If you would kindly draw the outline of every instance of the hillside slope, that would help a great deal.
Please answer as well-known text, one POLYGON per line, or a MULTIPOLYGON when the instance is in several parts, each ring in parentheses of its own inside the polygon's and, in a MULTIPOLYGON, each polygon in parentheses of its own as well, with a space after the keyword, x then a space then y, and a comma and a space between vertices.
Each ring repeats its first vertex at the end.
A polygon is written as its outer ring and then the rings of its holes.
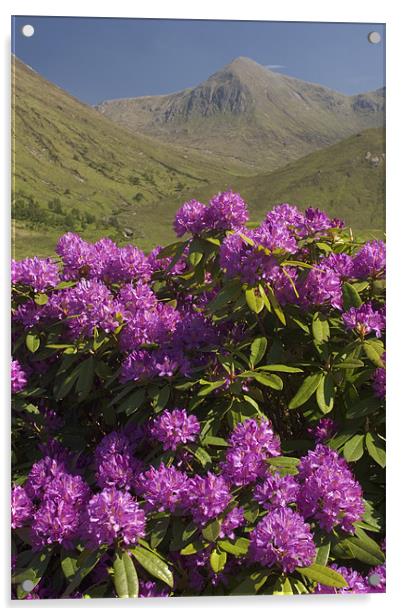
POLYGON ((105 101, 95 107, 103 114, 115 122, 133 131, 150 135, 171 143, 175 143, 212 156, 218 163, 236 167, 243 176, 245 167, 250 174, 274 169, 311 152, 332 144, 365 128, 382 126, 384 122, 384 89, 355 96, 346 96, 323 86, 302 81, 270 70, 247 58, 239 57, 196 87, 171 94, 105 101))
POLYGON ((313 153, 270 174, 263 174, 250 178, 237 178, 233 185, 251 205, 253 219, 260 220, 273 205, 283 202, 294 203, 303 208, 311 206, 321 208, 333 216, 342 218, 355 229, 383 229, 385 224, 385 137, 383 128, 376 128, 363 131, 332 146, 313 153))
POLYGON ((186 194, 192 195, 196 188, 214 181, 219 184, 222 172, 229 178, 232 173, 219 170, 206 158, 192 153, 191 159, 185 148, 177 149, 148 138, 134 135, 121 128, 89 106, 83 104, 15 58, 13 64, 13 206, 15 246, 17 255, 44 251, 48 252, 55 239, 63 230, 75 228, 88 237, 97 237, 103 233, 119 233, 118 229, 127 227, 139 243, 146 245, 171 237, 170 227, 173 214, 186 194))

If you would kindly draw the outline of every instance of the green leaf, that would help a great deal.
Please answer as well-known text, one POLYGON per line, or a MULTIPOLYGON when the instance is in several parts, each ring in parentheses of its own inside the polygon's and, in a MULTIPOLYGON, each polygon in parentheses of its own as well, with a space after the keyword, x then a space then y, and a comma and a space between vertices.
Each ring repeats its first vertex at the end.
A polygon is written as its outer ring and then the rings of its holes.
POLYGON ((118 549, 115 554, 113 562, 113 580, 116 591, 119 598, 134 598, 138 597, 139 589, 138 576, 132 559, 127 551, 118 549))
MULTIPOLYGON (((203 541, 199 539, 197 539, 190 543, 180 550, 180 554, 183 555, 190 555, 195 554, 205 549, 210 544, 206 541, 203 541)), ((221 544, 221 542, 218 543, 221 544)))
POLYGON ((384 363, 382 359, 382 356, 384 352, 384 347, 381 341, 375 340, 366 340, 363 344, 363 348, 365 353, 368 358, 372 363, 378 367, 384 367, 384 363))
POLYGON ((92 356, 80 364, 76 385, 75 389, 80 399, 86 398, 90 392, 92 387, 94 376, 94 357, 92 356))
POLYGON ((283 388, 283 383, 282 379, 278 376, 273 374, 262 374, 254 372, 253 377, 256 381, 280 392, 283 388))
POLYGON ((272 592, 273 595, 293 595, 293 591, 292 586, 288 577, 284 576, 280 576, 276 581, 273 587, 272 592))
POLYGON ((205 539, 210 542, 214 542, 218 537, 220 532, 221 524, 218 520, 214 520, 211 522, 206 526, 202 529, 202 534, 205 539))
POLYGON ((170 396, 170 385, 166 384, 160 391, 155 399, 155 404, 154 409, 157 413, 158 412, 162 411, 166 406, 169 400, 170 396))
POLYGON ((362 367, 364 366, 364 362, 358 359, 357 359, 350 358, 342 362, 335 364, 334 363, 334 368, 341 369, 353 369, 357 368, 362 367))
POLYGON ((68 597, 80 584, 85 577, 92 571, 99 561, 101 557, 106 550, 106 548, 101 548, 98 550, 94 551, 87 549, 81 553, 77 561, 77 570, 74 576, 64 592, 62 598, 68 597))
POLYGON ((343 310, 346 311, 353 307, 357 308, 361 306, 362 301, 358 292, 353 285, 347 282, 344 282, 342 290, 343 294, 343 310))
POLYGON ((323 374, 320 372, 308 376, 303 382, 299 389, 293 397, 288 406, 289 409, 295 409, 303 405, 314 394, 323 378, 323 374))
POLYGON ((353 462, 358 460, 363 456, 363 451, 364 435, 360 434, 357 434, 351 438, 344 446, 343 450, 343 454, 345 458, 348 462, 353 462))
POLYGON ((259 337, 253 340, 251 345, 250 362, 251 367, 253 368, 261 361, 265 354, 267 347, 267 339, 264 337, 259 337))
POLYGON ((223 438, 210 435, 208 435, 202 440, 203 445, 208 446, 224 447, 228 447, 229 446, 228 442, 224 439, 223 438))
POLYGON ((369 455, 384 469, 386 465, 386 460, 385 443, 375 434, 368 432, 366 435, 366 445, 369 455))
POLYGON ((40 306, 43 306, 47 304, 49 299, 48 295, 47 295, 44 293, 37 293, 34 298, 35 303, 40 306))
POLYGON ((166 533, 170 523, 170 516, 166 514, 155 520, 152 526, 152 530, 150 532, 150 544, 152 549, 156 549, 161 542, 162 542, 166 535, 166 533))
POLYGON ((227 552, 235 556, 245 556, 248 552, 250 541, 245 538, 241 537, 234 540, 228 539, 218 541, 218 546, 227 552))
MULTIPOLYGON (((26 568, 21 571, 17 569, 15 573, 12 577, 12 583, 22 583, 28 580, 32 582, 35 588, 39 583, 46 571, 52 555, 52 548, 46 548, 39 553, 36 553, 26 568)), ((25 591, 21 586, 20 591, 21 598, 23 598, 31 591, 25 591)))
POLYGON ((329 413, 333 409, 334 403, 334 382, 331 373, 327 373, 324 377, 320 382, 316 391, 316 397, 317 403, 320 409, 324 414, 329 413))
POLYGON ((190 445, 186 448, 193 453, 197 459, 201 464, 204 467, 211 463, 212 461, 210 456, 207 451, 203 448, 199 446, 194 445, 194 446, 190 445))
POLYGON ((299 458, 290 457, 284 456, 278 456, 267 459, 267 463, 274 467, 282 474, 287 474, 294 475, 298 473, 297 467, 300 462, 299 458))
POLYGON ((37 334, 29 333, 26 336, 25 343, 26 341, 26 346, 31 353, 35 353, 39 348, 41 342, 39 337, 37 334))
POLYGON ((353 419, 360 418, 375 412, 379 408, 383 405, 382 399, 372 396, 371 397, 360 400, 353 404, 350 408, 346 409, 346 417, 349 419, 353 419))
POLYGON ((174 582, 173 575, 167 564, 158 556, 154 553, 140 546, 138 546, 130 550, 136 559, 144 569, 154 577, 165 583, 171 587, 173 587, 174 582))
POLYGON ((316 558, 315 563, 324 566, 327 564, 329 556, 331 546, 331 542, 329 541, 317 548, 316 558))
POLYGON ((200 396, 205 396, 207 395, 216 389, 222 386, 227 381, 223 380, 218 380, 220 381, 215 381, 210 383, 204 387, 200 389, 197 395, 200 396))
POLYGON ((67 581, 71 581, 76 573, 78 566, 77 567, 78 554, 74 552, 69 552, 62 548, 60 557, 62 570, 67 580, 67 581))
POLYGON ((214 299, 209 303, 208 308, 208 312, 215 312, 220 310, 225 307, 227 307, 229 302, 236 300, 240 295, 241 291, 241 287, 238 280, 232 280, 224 286, 214 299))
POLYGON ((259 366, 256 370, 269 371, 277 372, 292 373, 301 373, 304 371, 300 368, 294 367, 281 364, 269 364, 267 365, 259 366))
POLYGON ((242 582, 231 591, 230 595, 255 595, 262 586, 264 585, 268 578, 269 573, 264 571, 258 571, 252 573, 245 578, 242 582))
POLYGON ((356 536, 348 537, 332 545, 331 552, 339 558, 350 559, 355 558, 366 564, 374 566, 383 564, 385 558, 383 553, 377 543, 372 539, 360 528, 356 528, 356 536))
POLYGON ((280 322, 284 325, 286 325, 286 318, 282 308, 279 303, 272 289, 268 284, 267 286, 267 294, 268 298, 273 310, 280 322))
POLYGON ((256 297, 254 289, 246 289, 245 292, 245 296, 246 302, 249 307, 251 311, 257 314, 263 309, 264 305, 263 299, 260 297, 256 297))
POLYGON ((215 549, 211 552, 210 559, 210 563, 212 570, 216 573, 218 573, 224 569, 226 563, 227 557, 227 553, 225 552, 219 552, 219 551, 215 549))
POLYGON ((312 324, 312 330, 313 336, 316 342, 320 344, 329 340, 330 336, 330 329, 328 321, 323 314, 317 312, 313 315, 312 324))
POLYGON ((65 398, 69 393, 73 387, 80 373, 80 363, 70 372, 65 377, 61 382, 56 383, 54 390, 54 395, 57 400, 61 400, 65 398))
POLYGON ((128 416, 134 413, 141 406, 145 399, 145 389, 141 389, 135 391, 130 395, 123 400, 119 405, 117 409, 117 413, 121 413, 123 412, 128 416))
POLYGON ((330 568, 319 564, 313 564, 313 565, 306 567, 301 568, 301 567, 296 568, 297 571, 309 579, 317 582, 326 586, 337 588, 343 588, 349 586, 345 580, 342 575, 330 568))

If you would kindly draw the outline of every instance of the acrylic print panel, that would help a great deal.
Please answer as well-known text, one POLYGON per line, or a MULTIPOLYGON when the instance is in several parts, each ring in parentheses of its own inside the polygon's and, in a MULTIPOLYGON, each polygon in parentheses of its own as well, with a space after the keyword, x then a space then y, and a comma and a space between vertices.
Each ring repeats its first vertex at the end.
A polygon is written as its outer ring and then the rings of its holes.
POLYGON ((71 18, 17 16, 13 20, 12 373, 12 599, 178 597, 182 596, 377 593, 385 592, 385 410, 384 63, 385 25, 357 24, 71 18))

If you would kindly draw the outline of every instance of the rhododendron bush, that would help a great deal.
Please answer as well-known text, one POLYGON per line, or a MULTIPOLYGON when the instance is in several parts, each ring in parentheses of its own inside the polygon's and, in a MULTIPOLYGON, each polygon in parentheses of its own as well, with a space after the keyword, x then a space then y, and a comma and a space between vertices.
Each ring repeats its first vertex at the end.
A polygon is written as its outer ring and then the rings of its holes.
POLYGON ((32 258, 13 263, 13 352, 12 591, 15 598, 131 597, 250 594, 362 593, 385 591, 384 469, 385 465, 384 395, 385 391, 385 245, 382 241, 357 242, 342 223, 313 208, 302 212, 288 203, 276 206, 258 227, 248 224, 248 208, 240 196, 229 191, 215 196, 207 206, 192 199, 181 207, 173 224, 179 241, 147 254, 130 245, 120 248, 107 238, 91 244, 70 232, 59 239, 56 249, 59 259, 32 258))

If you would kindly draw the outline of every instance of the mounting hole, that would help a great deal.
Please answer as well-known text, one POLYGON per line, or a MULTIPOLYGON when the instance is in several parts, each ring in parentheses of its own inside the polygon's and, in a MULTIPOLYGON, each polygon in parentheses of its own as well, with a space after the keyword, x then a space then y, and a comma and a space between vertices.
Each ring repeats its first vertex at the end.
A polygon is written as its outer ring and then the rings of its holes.
POLYGON ((377 44, 381 42, 381 35, 379 32, 375 31, 368 33, 368 41, 373 44, 377 44))
POLYGON ((376 586, 380 585, 381 581, 380 577, 378 574, 374 573, 369 576, 368 580, 371 586, 376 586))
POLYGON ((22 583, 22 587, 25 592, 29 592, 32 591, 35 586, 35 583, 31 580, 27 579, 29 580, 24 580, 22 583))
POLYGON ((28 38, 33 36, 35 31, 34 27, 32 25, 28 24, 27 24, 23 26, 21 31, 22 31, 23 36, 28 37, 28 38))

